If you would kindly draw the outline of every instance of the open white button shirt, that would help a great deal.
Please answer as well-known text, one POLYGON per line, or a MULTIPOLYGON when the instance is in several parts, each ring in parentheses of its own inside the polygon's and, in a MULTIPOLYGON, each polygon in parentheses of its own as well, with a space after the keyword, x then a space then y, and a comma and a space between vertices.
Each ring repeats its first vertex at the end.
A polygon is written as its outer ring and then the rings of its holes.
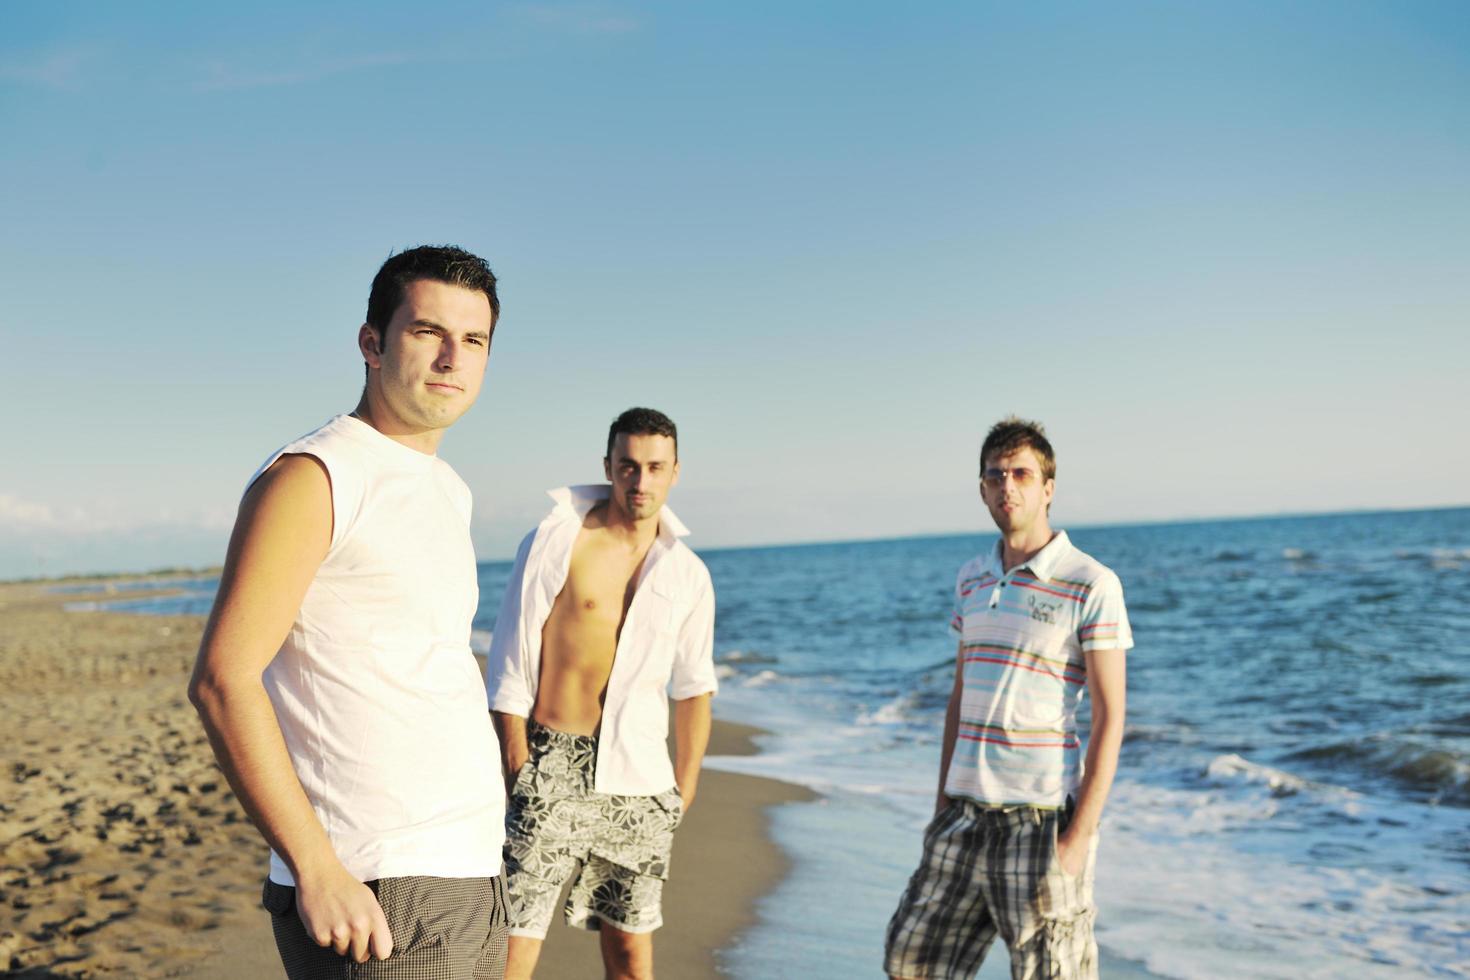
MULTIPOLYGON (((706 565, 680 540, 690 532, 666 506, 659 515, 659 532, 645 559, 617 645, 604 702, 594 780, 596 792, 624 795, 654 795, 670 789, 676 781, 667 750, 669 692, 678 701, 718 690, 713 661, 714 593, 706 565)), ((609 484, 566 487, 548 492, 555 504, 548 516, 521 542, 496 622, 488 658, 487 690, 492 710, 529 718, 535 703, 540 676, 543 628, 568 576, 573 547, 588 511, 611 495, 609 484)))

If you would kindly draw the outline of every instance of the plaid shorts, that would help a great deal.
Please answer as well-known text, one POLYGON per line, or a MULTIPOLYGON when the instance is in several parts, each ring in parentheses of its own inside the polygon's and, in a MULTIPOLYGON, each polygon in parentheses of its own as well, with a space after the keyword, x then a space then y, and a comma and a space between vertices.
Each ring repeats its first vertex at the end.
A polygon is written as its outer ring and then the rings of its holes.
POLYGON ((308 934, 295 908, 296 888, 266 880, 261 905, 271 914, 273 932, 288 980, 501 980, 507 958, 507 901, 503 877, 475 878, 396 877, 367 882, 375 894, 393 935, 394 948, 387 960, 370 959, 362 965, 319 944, 308 934))
POLYGON ((1095 913, 1092 896, 1097 840, 1095 835, 1082 873, 1075 877, 1064 872, 1056 860, 1056 841, 1071 817, 1071 805, 1060 811, 1027 806, 998 808, 957 799, 934 817, 925 833, 922 858, 888 926, 885 967, 890 976, 931 980, 974 977, 997 933, 1011 951, 1011 977, 1044 980, 1094 980, 1098 976, 1097 953, 1093 932, 1095 913))
POLYGON ((570 927, 598 930, 603 922, 630 933, 648 933, 661 926, 661 888, 668 875, 674 831, 682 818, 682 803, 676 787, 652 796, 620 796, 593 791, 597 738, 554 731, 527 720, 530 756, 512 782, 506 817, 505 869, 510 902, 510 934, 544 939, 563 883, 581 866, 564 907, 564 919, 570 927))

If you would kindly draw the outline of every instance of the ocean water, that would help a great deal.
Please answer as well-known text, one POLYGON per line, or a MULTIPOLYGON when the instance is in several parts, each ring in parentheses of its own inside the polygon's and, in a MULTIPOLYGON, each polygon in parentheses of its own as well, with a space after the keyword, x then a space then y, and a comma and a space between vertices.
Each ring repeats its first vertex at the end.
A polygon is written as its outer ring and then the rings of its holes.
MULTIPOLYGON (((1470 976, 1470 509, 1290 518, 1074 530, 1073 542, 1115 569, 1123 579, 1137 646, 1129 654, 1128 725, 1118 778, 1104 819, 1098 871, 1099 941, 1105 952, 1177 978, 1470 976)), ((943 713, 952 677, 954 640, 946 630, 954 573, 964 560, 993 544, 994 534, 707 553, 719 600, 716 653, 724 680, 717 713, 771 730, 762 756, 716 761, 719 767, 782 777, 819 789, 825 802, 776 813, 776 834, 797 857, 791 879, 762 905, 760 925, 726 959, 736 976, 877 976, 883 928, 914 865, 935 789, 943 713)), ((981 976, 1005 976, 1004 953, 998 949, 981 976)))
MULTIPOLYGON (((1137 645, 1129 656, 1128 723, 1120 770, 1104 819, 1098 869, 1099 941, 1106 956, 1168 978, 1470 976, 1470 509, 1072 529, 1073 542, 1115 569, 1123 580, 1137 645)), ((794 858, 793 874, 759 906, 759 924, 722 956, 733 976, 761 978, 879 976, 883 928, 918 857, 921 831, 931 807, 955 644, 946 627, 954 574, 961 563, 994 542, 992 534, 703 552, 717 590, 716 658, 723 683, 715 715, 768 729, 761 756, 711 759, 711 767, 802 782, 823 794, 819 802, 777 808, 773 832, 794 858)), ((483 564, 476 646, 487 642, 509 565, 483 564)), ((105 604, 157 612, 207 611, 214 583, 202 580, 178 600, 105 604)), ((1005 977, 1005 954, 997 947, 981 977, 1005 977)))

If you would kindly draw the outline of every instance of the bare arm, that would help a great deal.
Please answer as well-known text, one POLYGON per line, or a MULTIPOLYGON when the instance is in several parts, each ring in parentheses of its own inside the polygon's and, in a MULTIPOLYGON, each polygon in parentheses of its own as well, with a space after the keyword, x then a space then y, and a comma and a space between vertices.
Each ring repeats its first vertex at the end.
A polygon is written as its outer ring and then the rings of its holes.
POLYGON ((528 555, 535 537, 534 530, 524 538, 518 548, 511 575, 507 582, 492 635, 491 645, 487 659, 487 694, 502 756, 503 780, 507 794, 517 775, 530 756, 525 724, 534 707, 536 692, 522 659, 520 618, 523 582, 528 555))
POLYGON ((701 765, 708 746, 712 722, 711 695, 706 693, 675 702, 675 776, 684 809, 688 810, 695 798, 701 765))
POLYGON ((1126 705, 1126 653, 1121 648, 1086 652, 1089 694, 1092 699, 1092 725, 1088 743, 1084 775, 1079 788, 1076 807, 1068 828, 1058 840, 1058 860, 1069 874, 1081 874, 1090 841, 1096 831, 1116 772, 1124 728, 1126 705))
POLYGON ((261 676, 287 635, 309 585, 329 547, 332 528, 330 485, 325 469, 312 457, 287 456, 276 462, 245 494, 231 540, 217 598, 203 637, 189 691, 218 760, 234 792, 265 839, 288 865, 296 881, 298 910, 309 934, 320 944, 362 962, 371 954, 386 959, 392 951, 392 934, 371 890, 351 876, 340 863, 296 776, 261 676))
POLYGON ((527 719, 523 716, 493 710, 492 716, 500 743, 505 786, 508 792, 520 770, 528 760, 529 752, 526 730, 527 719))
POLYGON ((939 813, 951 802, 944 790, 957 734, 959 713, 963 689, 963 640, 957 645, 954 681, 946 712, 941 751, 941 758, 935 807, 935 814, 939 813))

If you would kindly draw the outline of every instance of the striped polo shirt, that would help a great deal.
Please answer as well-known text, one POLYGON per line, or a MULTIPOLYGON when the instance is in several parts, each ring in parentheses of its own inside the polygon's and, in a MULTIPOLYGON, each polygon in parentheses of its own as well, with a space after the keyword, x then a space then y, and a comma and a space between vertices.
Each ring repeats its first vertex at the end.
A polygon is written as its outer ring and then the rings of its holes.
POLYGON ((1082 753, 1074 716, 1087 688, 1086 651, 1129 649, 1133 645, 1120 580, 1110 569, 1071 545, 1065 532, 1058 532, 1040 552, 1008 572, 1003 570, 1001 541, 991 553, 977 556, 959 569, 951 627, 960 637, 960 667, 964 676, 957 735, 945 787, 946 795, 969 798, 987 805, 1061 806, 1076 790, 1082 775, 1082 753))

